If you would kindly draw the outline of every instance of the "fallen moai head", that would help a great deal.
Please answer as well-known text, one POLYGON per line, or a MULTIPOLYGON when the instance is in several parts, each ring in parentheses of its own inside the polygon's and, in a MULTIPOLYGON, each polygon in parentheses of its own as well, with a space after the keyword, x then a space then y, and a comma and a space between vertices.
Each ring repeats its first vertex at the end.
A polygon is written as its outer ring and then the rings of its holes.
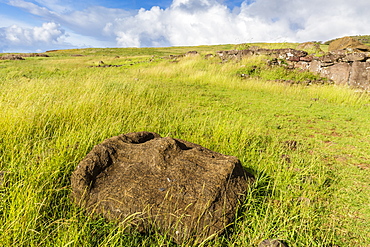
POLYGON ((253 181, 253 176, 245 171, 236 157, 220 154, 193 143, 168 137, 163 138, 152 132, 138 132, 113 137, 106 140, 94 147, 90 153, 81 161, 72 175, 71 181, 73 191, 72 196, 77 203, 91 212, 100 213, 108 219, 122 221, 131 219, 130 224, 139 230, 144 232, 153 227, 161 232, 170 236, 178 243, 191 240, 199 243, 212 236, 221 233, 234 219, 239 201, 243 199, 248 187, 253 181))

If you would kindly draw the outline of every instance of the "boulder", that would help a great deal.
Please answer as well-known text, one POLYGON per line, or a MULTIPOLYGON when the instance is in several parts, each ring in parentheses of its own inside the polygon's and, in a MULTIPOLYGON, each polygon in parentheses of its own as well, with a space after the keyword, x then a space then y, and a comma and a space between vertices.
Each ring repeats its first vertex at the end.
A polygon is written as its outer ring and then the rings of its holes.
POLYGON ((317 58, 319 60, 325 64, 329 64, 331 65, 339 61, 343 56, 341 55, 335 54, 337 53, 331 54, 333 53, 329 53, 325 55, 317 58))
POLYGON ((329 44, 328 51, 340 50, 344 50, 346 49, 352 51, 370 51, 370 47, 361 43, 361 42, 351 37, 342 37, 344 38, 340 38, 333 41, 329 44))
POLYGON ((348 63, 340 62, 328 67, 325 67, 321 68, 320 75, 334 81, 335 83, 339 85, 343 85, 347 86, 351 69, 351 67, 348 63))
POLYGON ((131 226, 142 232, 147 232, 154 228, 160 232, 169 236, 177 243, 183 243, 187 241, 198 243, 203 241, 222 232, 234 219, 238 204, 243 199, 247 189, 253 181, 253 176, 245 171, 240 162, 236 157, 224 155, 210 150, 196 144, 179 139, 164 137, 152 132, 136 132, 112 137, 95 146, 79 164, 71 176, 72 194, 74 201, 91 212, 98 213, 111 220, 129 222, 131 226))
POLYGON ((197 51, 189 51, 184 55, 187 57, 191 56, 195 56, 200 55, 197 51))
POLYGON ((204 58, 209 59, 214 57, 214 54, 208 54, 204 56, 206 57, 204 58))
POLYGON ((294 66, 294 68, 302 70, 308 70, 310 65, 310 63, 308 62, 302 61, 297 62, 294 66))
POLYGON ((311 62, 313 60, 313 56, 306 56, 304 57, 300 57, 300 61, 307 62, 311 62))
POLYGON ((322 69, 321 65, 321 61, 317 60, 313 60, 308 66, 308 70, 313 73, 320 74, 322 69))
POLYGON ((362 61, 366 61, 368 57, 369 56, 365 53, 361 53, 358 52, 354 53, 350 53, 346 55, 343 59, 343 61, 348 62, 362 61))
POLYGON ((290 49, 292 48, 288 48, 284 49, 275 49, 275 53, 276 52, 280 55, 280 59, 281 58, 294 61, 299 61, 300 59, 300 57, 304 57, 308 55, 308 53, 304 51, 300 50, 290 49))
POLYGON ((352 65, 351 70, 349 74, 349 85, 356 88, 360 88, 366 90, 370 90, 370 62, 364 62, 355 61, 352 65))

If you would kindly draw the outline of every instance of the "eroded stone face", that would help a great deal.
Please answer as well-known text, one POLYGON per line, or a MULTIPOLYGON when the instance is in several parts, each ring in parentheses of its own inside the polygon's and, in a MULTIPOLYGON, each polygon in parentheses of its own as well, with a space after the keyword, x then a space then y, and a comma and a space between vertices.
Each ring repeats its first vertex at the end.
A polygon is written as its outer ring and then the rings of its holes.
POLYGON ((332 66, 326 67, 320 71, 321 75, 322 75, 336 82, 336 84, 341 85, 349 85, 348 83, 351 67, 348 63, 346 63, 340 62, 342 63, 337 63, 332 66))
POLYGON ((150 132, 138 132, 113 137, 94 147, 90 153, 80 163, 73 173, 71 178, 73 193, 73 197, 77 203, 91 211, 102 214, 109 219, 122 221, 131 216, 135 215, 131 223, 137 226, 140 231, 145 231, 153 226, 157 227, 161 232, 169 234, 176 242, 181 243, 191 238, 198 243, 211 235, 222 232, 226 225, 233 221, 239 200, 242 200, 247 189, 253 180, 253 176, 245 172, 237 158, 214 152, 199 145, 178 139, 167 137, 162 138, 158 134, 150 132))
POLYGON ((362 62, 356 61, 352 63, 349 81, 349 85, 355 87, 370 90, 370 62, 362 62))

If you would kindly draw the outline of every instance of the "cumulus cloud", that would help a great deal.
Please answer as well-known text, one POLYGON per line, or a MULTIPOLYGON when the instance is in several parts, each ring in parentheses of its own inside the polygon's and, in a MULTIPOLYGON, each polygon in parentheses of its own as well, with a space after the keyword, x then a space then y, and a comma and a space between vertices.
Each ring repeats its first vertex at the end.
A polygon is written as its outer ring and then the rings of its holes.
POLYGON ((55 13, 49 10, 45 7, 41 7, 33 3, 21 0, 10 0, 9 3, 9 5, 11 5, 15 7, 19 7, 20 8, 25 9, 30 13, 36 15, 41 16, 45 18, 51 17, 55 13))
MULTIPOLYGON (((64 35, 61 28, 66 29, 71 37, 78 35, 87 37, 91 40, 99 40, 98 44, 106 44, 106 46, 134 47, 151 46, 169 46, 256 42, 299 42, 317 40, 326 40, 347 35, 370 34, 370 16, 367 11, 369 5, 368 0, 349 1, 345 0, 297 0, 293 1, 285 0, 247 0, 238 6, 229 8, 224 0, 173 0, 171 5, 165 9, 155 6, 150 9, 128 10, 108 8, 101 6, 91 6, 78 10, 73 8, 73 3, 69 0, 67 5, 59 0, 35 0, 34 3, 24 0, 10 0, 8 4, 18 7, 44 19, 48 23, 53 23, 53 28, 44 26, 30 30, 23 29, 19 27, 7 28, 6 39, 25 40, 30 43, 35 39, 33 34, 38 33, 45 38, 42 42, 53 42, 64 35)), ((0 33, 0 39, 4 39, 4 28, 0 33)))
POLYGON ((368 0, 360 0, 355 3, 344 0, 328 0, 324 2, 317 0, 308 1, 302 0, 291 1, 283 0, 274 1, 266 0, 244 1, 239 8, 230 9, 220 1, 212 0, 174 0, 169 8, 165 9, 154 7, 149 10, 142 9, 134 15, 128 17, 118 18, 108 23, 105 27, 105 31, 116 37, 117 45, 122 46, 141 46, 194 45, 251 42, 299 42, 315 40, 326 40, 347 35, 366 34, 370 33, 370 27, 364 23, 370 23, 370 16, 364 12, 368 0))
POLYGON ((56 0, 50 1, 38 0, 37 3, 50 2, 46 5, 51 8, 44 7, 45 5, 40 6, 36 4, 22 0, 10 0, 9 4, 15 7, 21 8, 34 15, 42 17, 46 20, 58 23, 70 30, 79 34, 95 37, 98 39, 104 39, 106 35, 103 35, 105 25, 110 22, 118 18, 128 17, 132 15, 133 11, 128 11, 121 9, 114 9, 101 6, 91 6, 81 10, 73 10, 68 4, 64 8, 60 5, 60 1, 56 0), (60 13, 56 10, 62 11, 60 13))
POLYGON ((289 27, 289 23, 284 20, 276 22, 257 17, 251 16, 250 5, 244 3, 237 12, 232 11, 226 6, 214 0, 174 0, 171 6, 166 9, 162 9, 155 7, 149 10, 141 9, 136 15, 125 18, 120 18, 116 19, 105 28, 115 35, 118 46, 137 46, 190 45, 213 44, 246 42, 257 41, 272 41, 287 40, 292 33, 289 27))
POLYGON ((18 48, 27 49, 27 47, 31 49, 38 49, 55 44, 62 43, 62 39, 65 37, 65 33, 63 29, 58 24, 51 22, 47 23, 43 23, 42 26, 30 28, 23 28, 17 25, 13 25, 8 27, 0 28, 0 43, 3 45, 0 47, 3 51, 10 47, 13 47, 10 49, 18 48))

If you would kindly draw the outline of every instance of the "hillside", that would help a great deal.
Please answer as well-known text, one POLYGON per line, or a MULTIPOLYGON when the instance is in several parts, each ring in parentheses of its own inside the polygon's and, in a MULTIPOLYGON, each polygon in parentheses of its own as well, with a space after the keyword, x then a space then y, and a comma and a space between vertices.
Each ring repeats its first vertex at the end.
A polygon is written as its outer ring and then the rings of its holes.
POLYGON ((370 45, 370 35, 362 35, 357 36, 351 36, 353 37, 360 41, 360 42, 365 44, 370 45))
MULTIPOLYGON (((88 214, 71 201, 70 176, 77 165, 94 146, 106 139, 120 134, 139 131, 149 131, 199 144, 214 151, 238 157, 244 168, 253 173, 256 181, 237 213, 235 222, 222 235, 203 243, 203 246, 257 246, 263 239, 281 239, 289 246, 370 246, 370 152, 370 98, 368 93, 328 83, 311 85, 281 82, 275 78, 303 81, 313 75, 308 73, 302 78, 296 72, 276 67, 266 67, 266 57, 225 61, 216 56, 206 58, 206 54, 214 54, 218 51, 234 49, 234 45, 160 48, 117 48, 47 51, 48 57, 26 57, 22 60, 0 60, 0 237, 2 246, 176 246, 167 236, 159 235, 155 228, 147 236, 129 230, 125 224, 110 222, 98 215, 88 214), (200 55, 180 56, 195 49, 200 55)), ((267 48, 294 48, 300 44, 249 44, 267 48)))
MULTIPOLYGON (((362 43, 366 45, 370 45, 370 35, 358 35, 354 36, 349 36, 356 39, 362 43)), ((334 38, 333 40, 331 40, 324 42, 325 45, 329 45, 331 42, 335 40, 334 38)))

